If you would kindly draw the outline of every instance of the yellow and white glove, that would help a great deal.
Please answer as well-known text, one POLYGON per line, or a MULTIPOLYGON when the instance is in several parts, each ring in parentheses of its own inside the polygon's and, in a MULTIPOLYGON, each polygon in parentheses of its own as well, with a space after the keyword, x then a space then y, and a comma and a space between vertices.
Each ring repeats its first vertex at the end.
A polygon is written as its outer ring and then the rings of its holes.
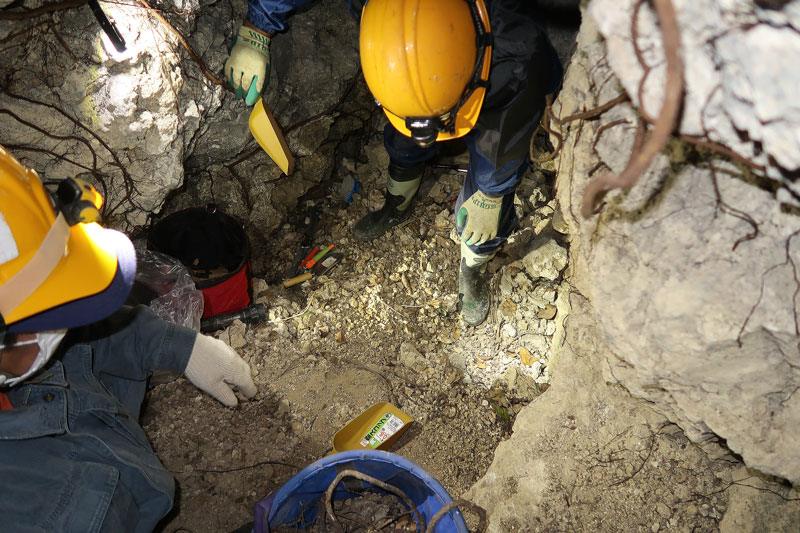
POLYGON ((198 388, 209 394, 228 407, 236 406, 238 401, 232 389, 235 385, 246 398, 252 398, 257 391, 251 376, 249 365, 229 346, 224 342, 214 338, 198 334, 185 371, 186 377, 198 388))
POLYGON ((469 245, 479 245, 491 240, 497 236, 501 209, 503 197, 491 197, 478 190, 462 204, 457 214, 456 223, 461 230, 461 240, 469 245))
POLYGON ((245 98, 246 105, 251 106, 256 102, 269 78, 270 70, 270 56, 269 52, 270 36, 263 32, 254 28, 242 24, 230 52, 229 57, 225 64, 224 73, 227 81, 237 98, 245 98))

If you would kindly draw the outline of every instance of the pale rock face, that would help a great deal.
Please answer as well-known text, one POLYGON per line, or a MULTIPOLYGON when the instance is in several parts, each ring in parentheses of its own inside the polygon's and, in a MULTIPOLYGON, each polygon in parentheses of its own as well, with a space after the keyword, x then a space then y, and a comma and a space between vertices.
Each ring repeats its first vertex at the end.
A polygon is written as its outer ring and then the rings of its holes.
MULTIPOLYGON (((600 214, 585 220, 580 214, 583 192, 590 180, 605 172, 619 172, 627 165, 639 118, 633 106, 625 102, 595 118, 562 125, 563 147, 557 160, 556 192, 561 229, 569 236, 569 263, 557 302, 558 316, 567 316, 554 333, 551 388, 517 414, 512 437, 500 444, 491 467, 465 496, 489 512, 488 531, 566 531, 588 527, 603 530, 616 523, 621 529, 690 530, 706 515, 719 520, 713 504, 699 509, 674 503, 692 498, 685 473, 729 479, 749 479, 753 471, 722 472, 714 460, 713 443, 703 443, 716 434, 752 468, 797 482, 800 478, 800 455, 796 443, 800 435, 800 361, 797 295, 800 290, 800 218, 783 209, 768 183, 743 173, 743 166, 698 152, 688 145, 673 140, 635 187, 626 192, 612 191, 605 197, 600 214), (625 457, 614 455, 616 469, 601 458, 620 440, 628 450, 656 440, 640 435, 641 428, 672 427, 658 418, 678 424, 685 435, 702 446, 680 446, 675 456, 655 457, 676 441, 666 438, 650 452, 635 454, 635 465, 624 466, 625 457), (645 462, 660 476, 653 486, 647 483, 645 462), (634 503, 637 494, 647 494, 647 502, 634 503), (621 474, 624 484, 603 478, 621 474)), ((625 77, 639 67, 628 42, 632 2, 593 1, 584 16, 577 47, 552 114, 561 118, 599 106, 618 96, 622 86, 635 102, 638 80, 625 77)), ((788 527, 797 520, 797 508, 760 500, 762 493, 748 488, 748 494, 726 491, 727 511, 719 526, 750 531, 788 527)), ((767 140, 780 122, 791 123, 793 101, 775 121, 763 120, 779 102, 762 102, 756 112, 722 102, 705 121, 711 135, 720 140, 747 122, 767 140)), ((702 40, 696 33, 752 11, 752 3, 698 2, 694 5, 676 0, 685 41, 702 40)), ((730 65, 719 64, 720 71, 704 72, 714 62, 699 51, 687 55, 688 98, 682 128, 698 128, 701 124, 692 77, 713 83, 730 65)), ((646 83, 645 100, 649 113, 657 113, 662 81, 646 83)), ((759 16, 778 18, 798 13, 795 1, 780 14, 761 11, 759 16)), ((745 156, 754 146, 737 138, 731 142, 745 156)), ((790 24, 764 28, 772 35, 783 35, 790 24)), ((523 335, 519 341, 535 352, 532 335, 523 335)), ((773 142, 768 149, 777 162, 781 146, 773 142)), ((750 89, 728 88, 739 99, 750 89)), ((657 33, 639 28, 652 41, 657 33)), ((780 89, 773 86, 770 94, 779 99, 780 89)), ((739 57, 740 66, 752 59, 739 57)))
MULTIPOLYGON (((115 50, 87 8, 64 11, 57 28, 63 44, 47 36, 31 39, 23 49, 12 47, 4 62, 12 75, 7 92, 0 95, 0 106, 11 108, 25 123, 6 115, 0 116, 0 137, 3 143, 15 146, 14 153, 46 179, 59 179, 69 176, 79 176, 95 184, 106 199, 105 215, 107 222, 129 230, 146 222, 148 213, 159 209, 168 193, 183 183, 183 162, 191 148, 191 140, 199 128, 199 107, 212 111, 220 107, 223 90, 218 86, 208 90, 187 77, 182 65, 182 50, 174 36, 140 6, 106 3, 102 8, 115 22, 127 45, 123 53, 115 50)), ((199 5, 184 5, 183 23, 194 24, 198 16, 199 5)), ((214 67, 221 58, 221 53, 206 59, 214 67)))
MULTIPOLYGON (((226 1, 201 4, 195 1, 173 3, 162 14, 187 41, 208 72, 204 73, 172 31, 138 4, 103 3, 104 12, 114 20, 128 47, 124 52, 116 52, 86 6, 61 11, 54 28, 28 20, 0 22, 3 62, 8 82, 0 94, 0 132, 0 142, 48 181, 76 175, 94 184, 105 197, 105 224, 129 231, 145 227, 152 216, 163 208, 166 198, 189 178, 207 183, 209 197, 234 198, 222 207, 266 233, 275 228, 308 189, 329 176, 333 165, 329 149, 320 150, 331 129, 333 114, 325 114, 341 97, 357 70, 357 25, 342 1, 322 0, 319 7, 292 17, 293 30, 273 38, 271 75, 264 99, 283 128, 317 115, 287 137, 295 157, 304 156, 291 180, 281 180, 282 173, 257 146, 248 128, 249 108, 223 88, 221 81, 227 48, 245 15, 245 2, 226 1), (231 173, 227 166, 250 153, 249 157, 231 173), (331 39, 322 47, 316 32, 322 32, 331 39)), ((211 201, 194 198, 193 203, 211 201)))
MULTIPOLYGON (((692 135, 707 135, 712 140, 728 146, 740 155, 766 167, 768 176, 785 184, 779 199, 800 206, 800 187, 788 177, 800 169, 800 103, 795 96, 800 74, 787 66, 800 63, 800 2, 791 2, 780 10, 763 9, 748 1, 673 0, 681 33, 681 43, 686 89, 680 132, 692 135)), ((635 0, 593 0, 586 13, 594 19, 607 43, 609 64, 636 107, 640 109, 639 86, 643 72, 632 43, 632 23, 635 0)), ((650 70, 644 85, 644 109, 654 117, 660 108, 665 74, 665 64, 661 39, 654 13, 646 3, 640 10, 637 21, 638 47, 650 70)))
MULTIPOLYGON (((752 467, 797 482, 800 478, 800 455, 796 447, 800 410, 794 391, 800 387, 800 361, 797 306, 800 219, 783 209, 766 180, 751 180, 741 166, 719 157, 691 156, 689 145, 673 142, 629 193, 610 192, 599 215, 585 220, 579 214, 583 191, 600 161, 617 173, 625 166, 630 150, 636 116, 630 104, 621 104, 596 120, 564 125, 565 147, 559 158, 558 200, 570 231, 571 282, 591 301, 602 336, 612 353, 604 369, 607 379, 620 382, 635 395, 647 399, 698 442, 717 434, 752 467)), ((682 131, 695 134, 702 132, 765 165, 772 158, 770 173, 777 172, 777 163, 792 171, 800 167, 798 103, 788 96, 797 87, 796 73, 786 70, 785 58, 800 52, 795 2, 781 14, 785 24, 779 28, 764 22, 765 12, 738 3, 676 2, 686 63, 687 93, 682 131), (732 27, 733 21, 757 24, 744 31, 732 27), (761 142, 764 152, 754 156, 754 140, 761 142), (752 142, 730 134, 745 130, 752 142), (702 44, 718 32, 713 46, 702 44)), ((589 5, 578 50, 555 107, 556 115, 563 117, 607 101, 618 95, 617 76, 637 107, 637 90, 641 72, 629 41, 632 2, 616 3, 596 0, 589 5), (605 41, 593 30, 598 27, 605 41)), ((660 57, 652 14, 643 7, 639 31, 654 62, 660 57)), ((657 114, 664 69, 655 67, 644 92, 648 113, 657 114)))

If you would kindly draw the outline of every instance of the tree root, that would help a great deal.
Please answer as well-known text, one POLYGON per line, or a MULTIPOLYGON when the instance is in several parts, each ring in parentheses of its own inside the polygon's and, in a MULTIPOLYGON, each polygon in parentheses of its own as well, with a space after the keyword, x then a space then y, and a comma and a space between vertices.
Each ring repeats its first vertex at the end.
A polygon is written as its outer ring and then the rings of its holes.
POLYGON ((332 505, 332 496, 336 487, 343 478, 348 477, 352 477, 364 481, 393 494, 399 497, 408 507, 412 512, 417 520, 418 526, 420 531, 426 531, 424 519, 410 499, 401 489, 370 476, 355 470, 344 470, 340 472, 329 486, 326 492, 325 504, 328 515, 334 522, 341 527, 340 523, 334 512, 332 505))
POLYGON ((589 183, 584 192, 581 213, 584 218, 588 218, 595 213, 597 202, 609 191, 615 188, 631 188, 650 165, 655 157, 664 147, 676 124, 683 97, 683 83, 682 64, 679 52, 680 46, 680 36, 673 5, 670 0, 653 0, 661 25, 665 54, 667 61, 666 68, 667 72, 663 105, 654 125, 653 131, 641 150, 632 155, 625 169, 618 176, 604 175, 589 183))

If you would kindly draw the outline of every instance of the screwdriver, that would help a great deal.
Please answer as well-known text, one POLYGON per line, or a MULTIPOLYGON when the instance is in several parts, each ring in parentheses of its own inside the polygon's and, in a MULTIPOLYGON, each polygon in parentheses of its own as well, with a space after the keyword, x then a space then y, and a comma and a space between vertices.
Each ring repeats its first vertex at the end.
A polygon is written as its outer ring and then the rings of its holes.
POLYGON ((311 260, 305 263, 306 269, 310 269, 331 250, 335 247, 332 243, 328 248, 324 249, 316 254, 311 260))
POLYGON ((319 247, 315 247, 305 258, 302 262, 298 265, 297 270, 301 271, 305 267, 307 262, 310 261, 319 250, 319 247))

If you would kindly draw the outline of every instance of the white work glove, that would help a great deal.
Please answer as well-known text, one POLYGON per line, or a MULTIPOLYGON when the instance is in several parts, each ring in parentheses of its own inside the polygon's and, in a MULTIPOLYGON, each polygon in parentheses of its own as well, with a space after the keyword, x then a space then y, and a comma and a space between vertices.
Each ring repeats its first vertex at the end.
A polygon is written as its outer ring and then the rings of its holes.
POLYGON ((253 397, 257 391, 251 376, 249 365, 227 344, 215 338, 198 334, 185 371, 186 377, 197 387, 215 398, 228 407, 236 406, 238 401, 231 387, 238 387, 240 392, 247 398, 253 397))
POLYGON ((245 98, 246 105, 251 106, 256 102, 268 80, 270 69, 270 58, 269 51, 270 37, 266 34, 257 29, 242 25, 235 40, 224 68, 226 80, 233 90, 236 98, 245 98))
POLYGON ((462 204, 457 214, 456 223, 461 230, 461 240, 469 245, 479 245, 491 240, 497 236, 502 202, 503 197, 491 197, 478 190, 462 204))

